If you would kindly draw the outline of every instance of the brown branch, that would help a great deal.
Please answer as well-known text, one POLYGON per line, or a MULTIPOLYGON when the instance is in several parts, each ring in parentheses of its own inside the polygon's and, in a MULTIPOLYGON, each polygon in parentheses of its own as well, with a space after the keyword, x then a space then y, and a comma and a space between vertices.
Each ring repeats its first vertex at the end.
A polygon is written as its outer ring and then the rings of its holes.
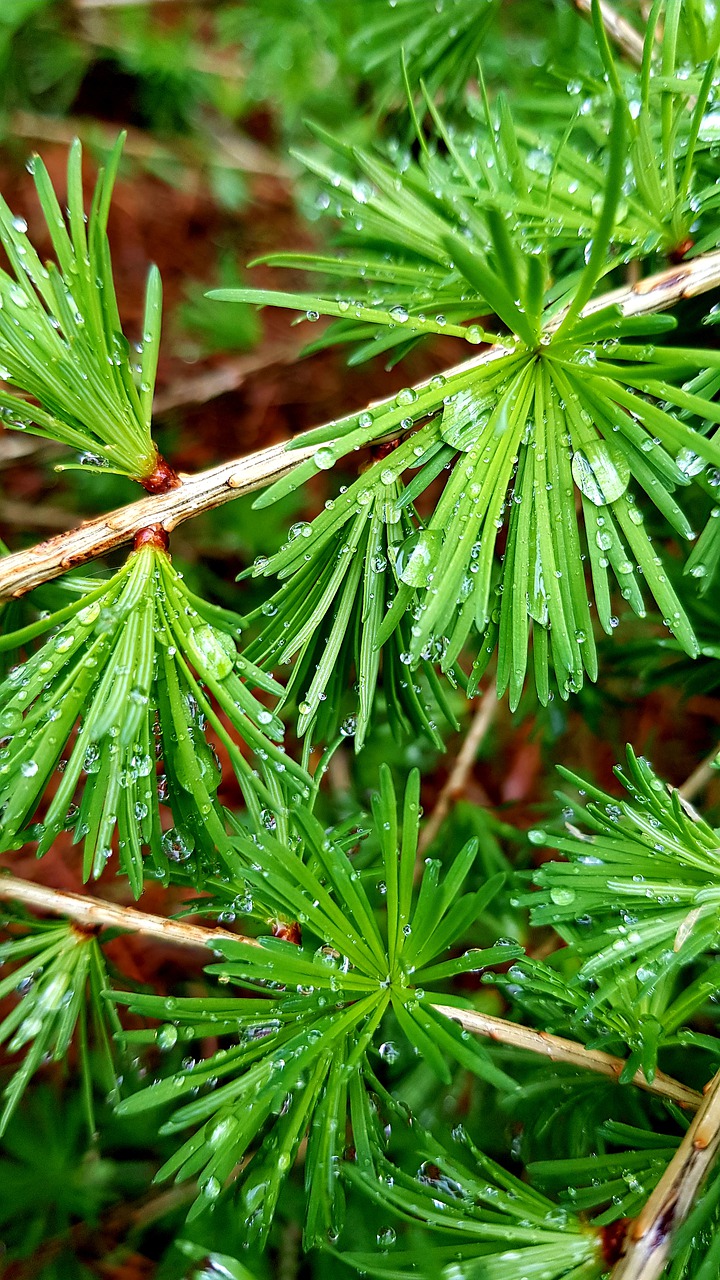
POLYGON ((257 940, 219 928, 210 929, 180 920, 173 920, 84 895, 52 889, 44 885, 0 874, 0 899, 8 899, 20 902, 44 912, 68 917, 88 929, 117 928, 150 936, 181 946, 212 948, 216 940, 234 940, 257 946, 257 940))
POLYGON ((256 352, 223 362, 220 366, 206 369, 176 381, 155 396, 153 403, 153 415, 160 416, 178 408, 204 404, 218 397, 239 389, 250 375, 265 370, 274 365, 286 364, 298 358, 300 351, 300 342, 271 345, 265 345, 256 352))
MULTIPOLYGON (((161 524, 169 532, 184 520, 265 485, 286 474, 315 451, 313 446, 291 448, 281 444, 183 479, 183 485, 169 493, 151 496, 34 547, 5 557, 0 564, 0 598, 19 596, 68 569, 85 563, 133 540, 136 530, 150 524, 161 524)), ((693 297, 720 285, 720 250, 641 280, 630 287, 617 289, 594 299, 584 310, 584 314, 594 314, 610 305, 619 306, 627 317, 664 311, 683 298, 693 297)), ((448 377, 471 370, 500 357, 503 349, 492 347, 446 371, 448 377)), ((562 317, 558 315, 550 328, 557 327, 562 317)))
POLYGON ((626 1236, 624 1252, 612 1272, 612 1280, 657 1280, 663 1274, 668 1258, 673 1231, 683 1223, 694 1206, 700 1187, 716 1159, 720 1148, 720 1072, 714 1078, 679 1148, 639 1216, 631 1222, 626 1236))
POLYGON ((691 801, 714 779, 720 776, 720 772, 715 765, 719 754, 719 749, 717 745, 708 755, 691 773, 687 778, 677 789, 680 796, 684 801, 691 801))
MULTIPOLYGON (((83 895, 58 891, 42 885, 8 876, 0 876, 0 897, 19 901, 43 911, 68 917, 89 928, 118 928, 159 938, 184 946, 212 948, 219 938, 259 946, 258 940, 221 929, 210 929, 164 918, 83 895)), ((583 1045, 548 1033, 539 1032, 493 1016, 437 1003, 433 1005, 436 1010, 459 1023, 467 1030, 515 1048, 527 1050, 559 1063, 593 1071, 616 1081, 626 1065, 623 1060, 597 1050, 586 1049, 583 1045)), ((682 1107, 695 1111, 702 1103, 701 1094, 659 1071, 651 1083, 639 1070, 633 1078, 633 1083, 650 1093, 673 1100, 682 1107)))
POLYGON ((436 803, 421 833, 418 844, 418 860, 416 864, 416 878, 421 873, 423 856, 435 839, 450 809, 463 794, 479 748, 495 717, 499 706, 499 699, 492 685, 484 694, 478 705, 464 741, 449 775, 438 796, 436 803))
MULTIPOLYGON (((644 39, 629 22, 620 15, 616 11, 609 3, 601 0, 600 7, 603 23, 608 35, 616 44, 629 61, 638 66, 642 64, 644 39)), ((573 0, 575 6, 580 13, 590 16, 592 12, 592 5, 591 0, 573 0)))
POLYGON ((170 533, 179 523, 241 495, 251 492, 284 475, 315 451, 311 446, 288 453, 284 443, 191 476, 184 476, 179 487, 160 495, 151 495, 104 516, 91 520, 68 532, 0 560, 0 598, 17 597, 72 568, 104 555, 133 540, 138 529, 159 524, 170 533))
MULTIPOLYGON (((434 1009, 458 1022, 467 1030, 516 1049, 525 1050, 581 1070, 590 1070, 617 1082, 626 1065, 625 1060, 599 1050, 589 1049, 580 1043, 550 1033, 534 1030, 510 1021, 476 1011, 435 1004, 434 1009)), ((702 1095, 659 1070, 650 1082, 639 1069, 632 1078, 632 1083, 643 1090, 673 1101, 685 1109, 696 1111, 702 1103, 702 1095)))

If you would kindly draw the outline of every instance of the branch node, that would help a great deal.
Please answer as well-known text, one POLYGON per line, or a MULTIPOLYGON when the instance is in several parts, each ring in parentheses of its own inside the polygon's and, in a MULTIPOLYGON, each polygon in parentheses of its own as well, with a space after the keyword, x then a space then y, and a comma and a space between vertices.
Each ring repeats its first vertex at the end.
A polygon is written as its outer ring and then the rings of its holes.
POLYGON ((160 495, 181 487, 182 482, 179 476, 172 466, 160 455, 158 455, 155 468, 149 476, 140 479, 141 486, 151 495, 160 495))
POLYGON ((133 544, 133 548, 136 552, 143 547, 149 546, 159 550, 167 552, 169 548, 169 536, 165 527, 161 524, 151 524, 138 530, 135 535, 133 544))

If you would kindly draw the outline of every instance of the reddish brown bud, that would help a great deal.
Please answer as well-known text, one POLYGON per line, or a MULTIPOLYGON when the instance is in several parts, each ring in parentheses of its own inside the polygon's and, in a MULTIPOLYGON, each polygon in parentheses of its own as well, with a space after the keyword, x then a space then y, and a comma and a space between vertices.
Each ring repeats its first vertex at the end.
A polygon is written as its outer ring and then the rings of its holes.
POLYGON ((692 238, 688 237, 677 244, 668 254, 669 260, 674 264, 682 263, 687 255, 693 247, 695 242, 692 238))
POLYGON ((398 439, 382 442, 373 447, 372 452, 373 460, 377 461, 381 460, 390 455, 393 451, 397 449, 400 443, 399 437, 398 439))
POLYGON ((167 551, 169 547, 169 535, 162 525, 158 524, 152 524, 138 530, 135 535, 134 540, 134 550, 138 550, 143 547, 150 546, 163 551, 167 551))
POLYGON ((180 487, 182 482, 176 472, 162 456, 158 455, 156 465, 153 471, 149 476, 140 479, 140 483, 148 493, 158 495, 180 487))
POLYGON ((600 1232, 600 1236, 603 1258, 608 1266, 613 1266, 621 1256, 626 1235, 631 1219, 627 1218, 622 1218, 603 1227, 600 1232))
POLYGON ((274 920, 271 925, 272 931, 272 935, 277 938, 287 941, 297 946, 301 946, 301 930, 299 922, 295 921, 287 922, 288 921, 274 920))

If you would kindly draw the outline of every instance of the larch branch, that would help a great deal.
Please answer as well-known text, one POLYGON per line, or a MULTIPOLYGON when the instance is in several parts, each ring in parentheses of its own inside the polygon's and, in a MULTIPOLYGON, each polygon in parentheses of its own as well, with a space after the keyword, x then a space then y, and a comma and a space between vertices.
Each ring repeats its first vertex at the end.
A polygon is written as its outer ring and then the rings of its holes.
MULTIPOLYGON (((464 1029, 510 1047, 531 1052, 547 1058, 553 1062, 597 1073, 617 1082, 626 1065, 625 1060, 602 1051, 586 1048, 583 1044, 549 1033, 535 1030, 513 1022, 476 1011, 435 1004, 435 1009, 460 1023, 464 1029)), ((702 1103, 702 1094, 660 1071, 656 1072, 651 1082, 640 1069, 632 1078, 632 1083, 643 1090, 675 1102, 684 1109, 696 1111, 702 1103)))
MULTIPOLYGON (((270 483, 288 473, 315 452, 314 446, 303 446, 301 436, 297 441, 275 446, 194 475, 183 477, 183 484, 169 493, 151 496, 57 536, 34 547, 10 555, 0 560, 0 599, 19 596, 70 569, 86 563, 132 541, 137 530, 151 524, 161 524, 168 532, 185 520, 270 483)), ((702 294, 720 285, 720 251, 715 251, 595 298, 584 308, 584 315, 594 314, 611 305, 619 306, 627 317, 649 314, 667 309, 681 300, 702 294)), ((501 349, 491 347, 446 371, 447 376, 474 369, 499 357, 501 349)), ((553 328, 561 322, 556 316, 553 328)))
MULTIPOLYGON (((67 917, 88 928, 117 928, 157 938, 183 946, 212 949, 218 938, 258 946, 259 940, 218 928, 212 929, 168 919, 91 897, 57 890, 9 876, 0 876, 0 899, 11 899, 48 913, 67 917)), ((522 1049, 576 1068, 593 1071, 616 1081, 626 1065, 624 1060, 597 1050, 590 1050, 581 1044, 549 1033, 539 1032, 497 1017, 438 1003, 433 1005, 436 1010, 459 1023, 467 1030, 517 1049, 522 1049)), ((682 1107, 694 1111, 700 1107, 703 1098, 696 1091, 659 1071, 651 1082, 639 1070, 631 1081, 642 1089, 675 1102, 682 1107)))
POLYGON ((10 876, 0 875, 0 898, 20 902, 40 911, 69 918, 88 929, 116 928, 149 936, 180 946, 212 948, 215 940, 233 940, 259 946, 255 939, 239 935, 220 928, 210 929, 183 921, 171 919, 84 895, 52 889, 44 885, 10 876))
POLYGON ((694 1206, 698 1193, 720 1150, 720 1072, 713 1079, 697 1112, 674 1157, 638 1217, 631 1222, 626 1235, 624 1252, 612 1272, 612 1280, 660 1280, 669 1256, 673 1233, 685 1220, 694 1206))
POLYGON ((101 517, 86 522, 74 529, 51 538, 29 549, 3 558, 0 562, 0 598, 17 597, 70 569, 86 563, 132 541, 138 529, 158 524, 168 533, 182 522, 239 496, 253 491, 284 475, 315 451, 310 447, 289 452, 283 443, 247 456, 190 476, 181 476, 182 485, 164 494, 149 496, 101 517))

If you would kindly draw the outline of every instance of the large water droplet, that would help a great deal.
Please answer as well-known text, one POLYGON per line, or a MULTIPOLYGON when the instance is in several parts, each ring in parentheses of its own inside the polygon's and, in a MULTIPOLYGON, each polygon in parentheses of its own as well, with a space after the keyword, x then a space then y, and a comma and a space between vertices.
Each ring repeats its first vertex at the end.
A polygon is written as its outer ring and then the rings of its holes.
POLYGON ((417 531, 404 541, 398 550, 395 566, 397 574, 401 581, 411 586, 420 587, 426 586, 433 571, 442 546, 442 539, 439 531, 427 529, 417 531))
POLYGON ((603 506, 615 501, 626 491, 630 477, 630 469, 626 458, 616 450, 612 450, 605 441, 587 441, 584 448, 576 450, 572 459, 572 473, 576 484, 583 494, 596 506, 603 506))
POLYGON ((187 644, 189 656, 202 675, 208 673, 218 679, 225 679, 233 670, 236 658, 236 651, 232 638, 207 624, 190 630, 187 637, 187 644))
POLYGON ((170 1050, 177 1043, 178 1035, 178 1031, 176 1027, 171 1024, 167 1024, 158 1028, 156 1035, 156 1041, 159 1048, 164 1051, 170 1050))
POLYGON ((195 842, 191 833, 185 828, 179 826, 166 831, 162 837, 162 844, 163 852, 170 861, 179 862, 187 861, 191 857, 195 842))

